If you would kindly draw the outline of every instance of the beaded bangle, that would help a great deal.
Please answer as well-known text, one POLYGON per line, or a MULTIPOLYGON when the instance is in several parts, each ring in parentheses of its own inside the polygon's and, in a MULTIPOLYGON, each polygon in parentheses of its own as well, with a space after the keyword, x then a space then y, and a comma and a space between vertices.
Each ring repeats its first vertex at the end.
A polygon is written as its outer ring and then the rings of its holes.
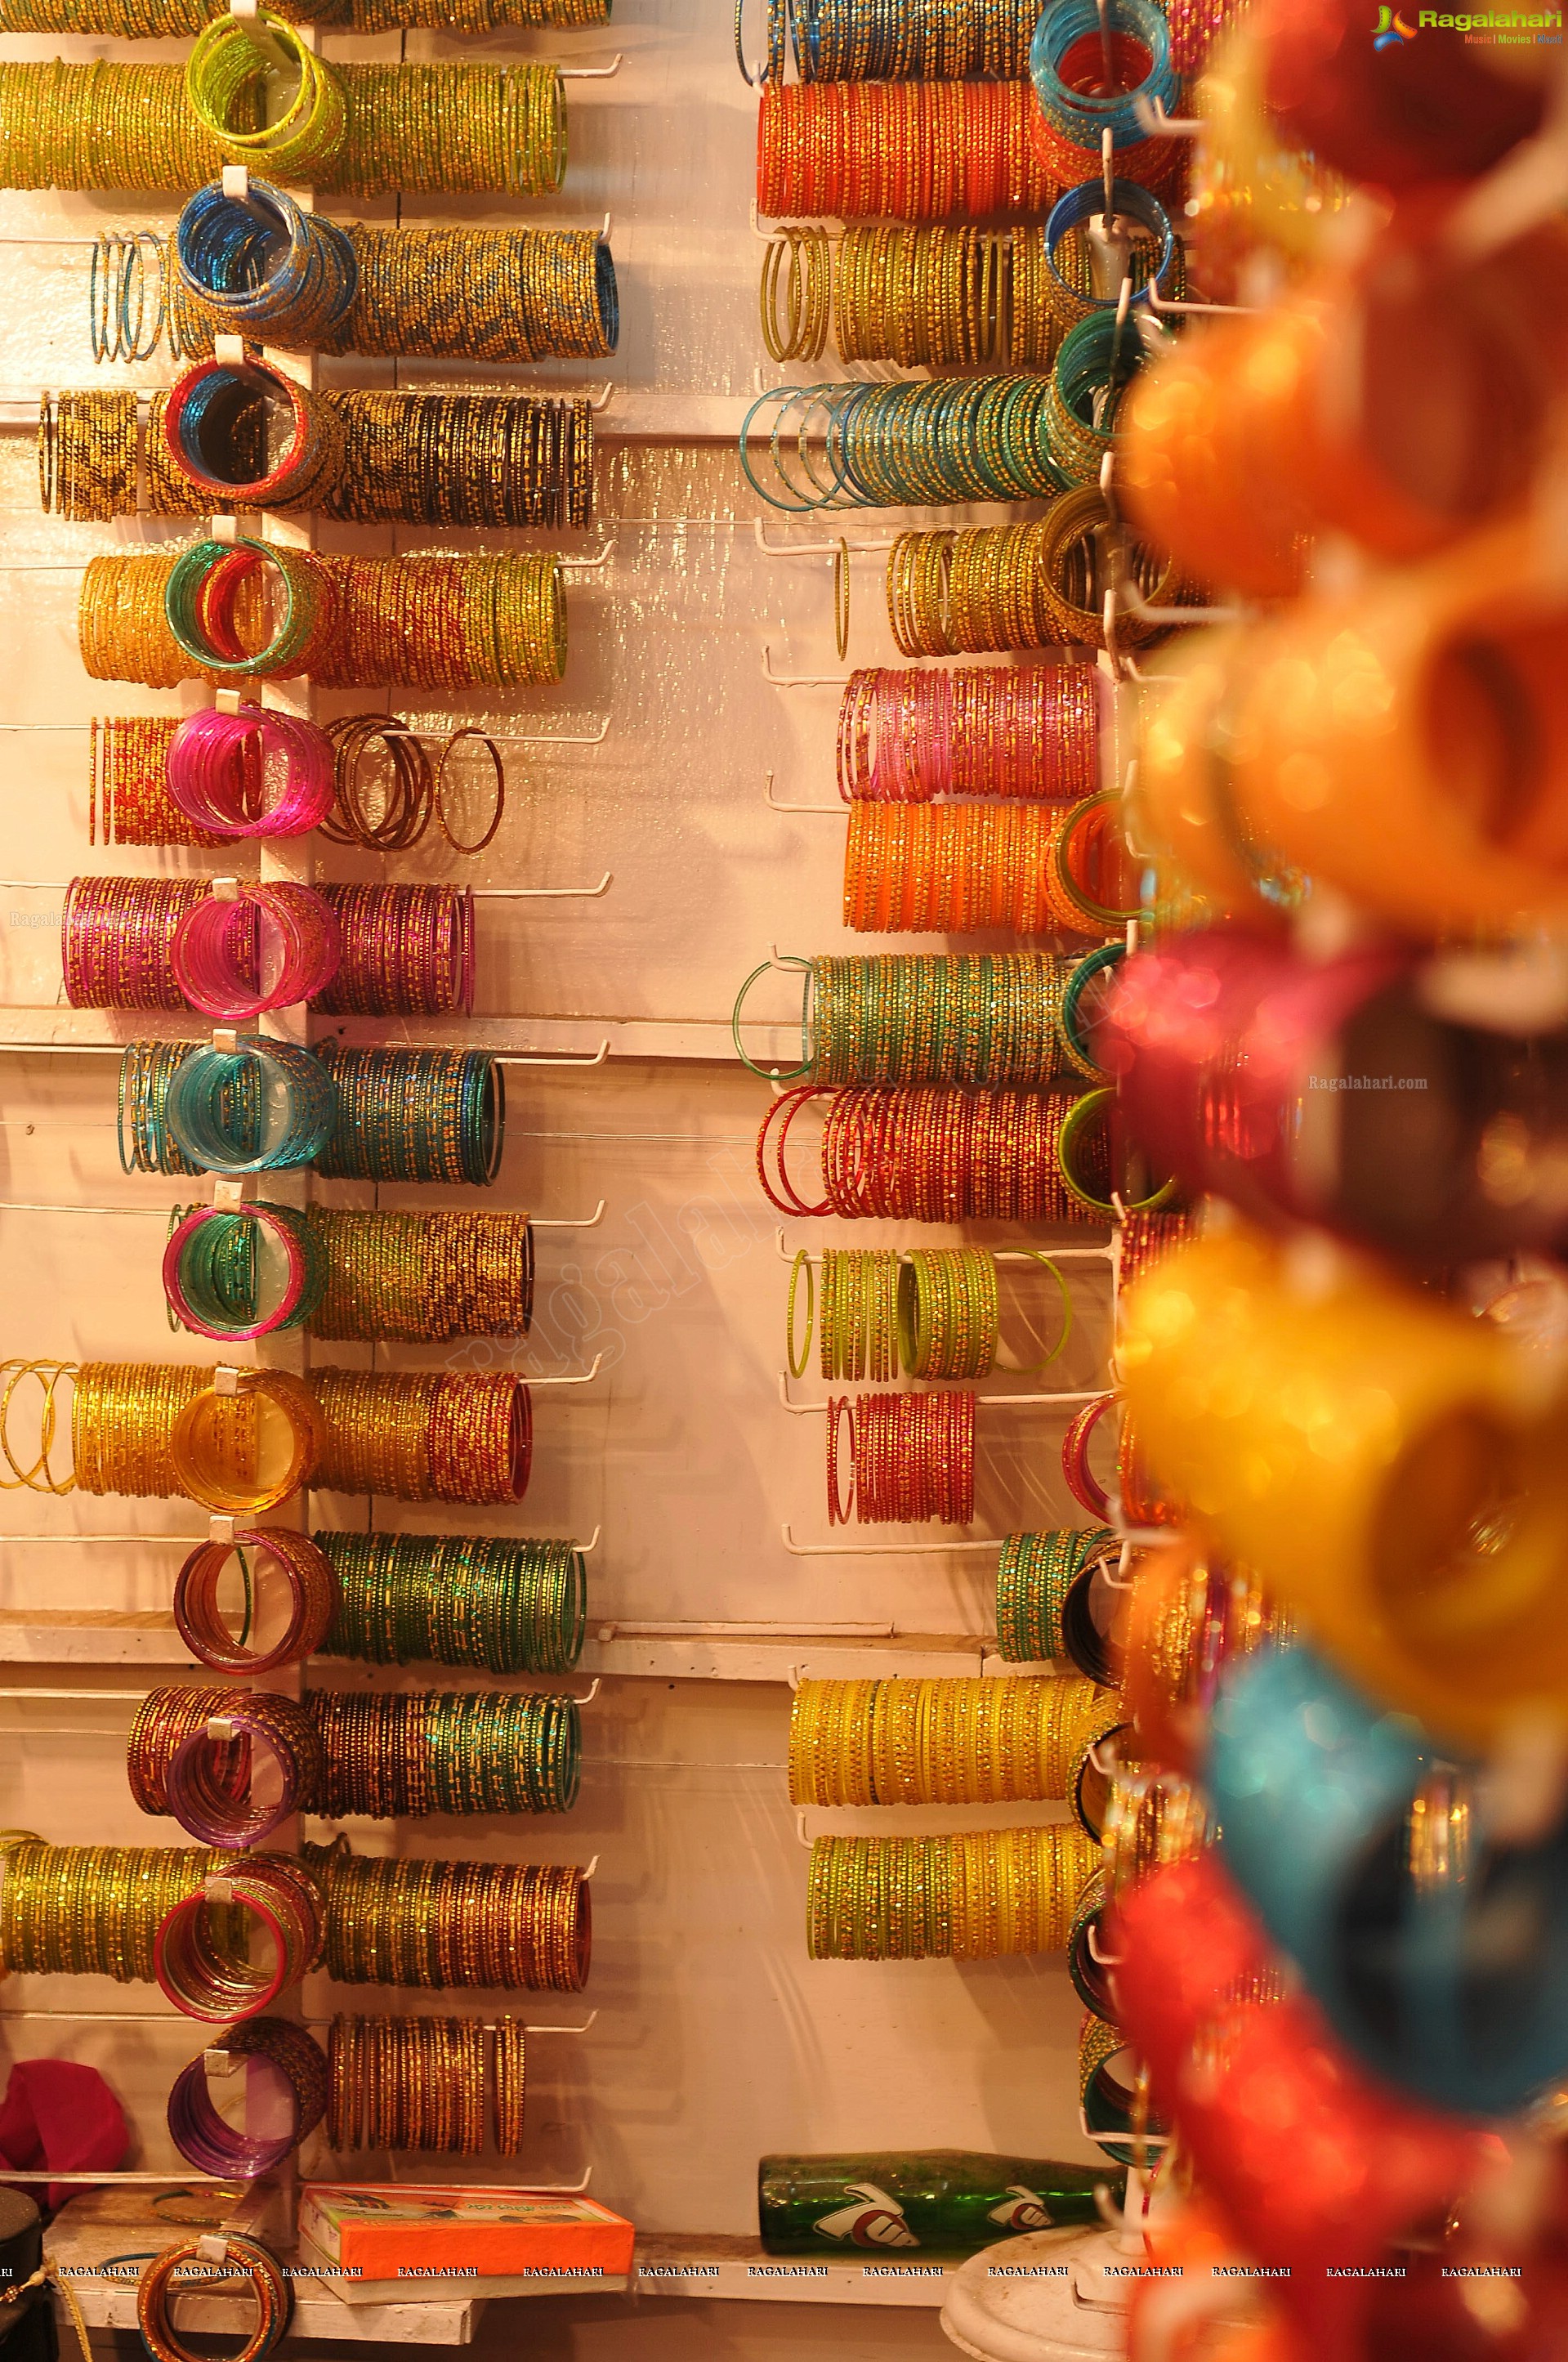
POLYGON ((184 1561, 176 1578, 172 1604, 175 1626, 191 1654, 212 1670, 248 1678, 304 1661, 322 1650, 339 1609, 338 1583, 332 1559, 319 1543, 285 1528, 248 1528, 237 1530, 231 1543, 201 1542, 184 1561), (246 1648, 244 1632, 235 1639, 219 1608, 220 1589, 231 1555, 239 1561, 250 1601, 266 1565, 275 1568, 289 1594, 289 1610, 282 1629, 266 1649, 246 1648))
POLYGON ((231 2362, 264 2362, 283 2339, 293 2314, 293 2297, 290 2285, 271 2252, 258 2241, 230 2233, 222 2235, 223 2264, 215 2266, 206 2259, 204 2239, 187 2240, 166 2248, 143 2268, 138 2283, 137 2305, 138 2329, 151 2362, 204 2362, 204 2358, 177 2335, 171 2322, 172 2301, 181 2286, 201 2288, 237 2279, 247 2282, 257 2304, 258 2323, 231 2362))
POLYGON ((287 2131, 260 2136, 235 2129, 217 2111, 209 2096, 205 2069, 211 2050, 199 2054, 180 2073, 170 2092, 167 2117, 171 2136, 181 2154, 199 2171, 219 2177, 252 2180, 275 2169, 315 2128, 326 2115, 329 2067, 321 2048, 303 2027, 288 2020, 259 2015, 231 2028, 216 2049, 245 2063, 248 2079, 258 2070, 288 2094, 290 2122, 287 2131))

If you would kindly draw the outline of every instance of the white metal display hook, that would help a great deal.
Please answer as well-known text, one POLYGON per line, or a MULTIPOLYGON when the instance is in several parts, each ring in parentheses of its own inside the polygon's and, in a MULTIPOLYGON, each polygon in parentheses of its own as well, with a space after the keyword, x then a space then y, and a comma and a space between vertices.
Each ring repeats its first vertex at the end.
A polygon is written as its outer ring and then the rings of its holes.
MULTIPOLYGON (((1115 1242, 1107 1244, 1088 1246, 1046 1247, 1037 1251, 999 1249, 990 1250, 993 1259, 999 1262, 1037 1263, 1043 1255, 1047 1261, 1061 1259, 1110 1259, 1116 1253, 1115 1242)), ((775 1227, 776 1253, 778 1260, 788 1267, 793 1266, 798 1251, 793 1252, 787 1246, 783 1224, 775 1227)), ((819 1254, 809 1258, 813 1262, 820 1262, 823 1257, 819 1254)))
POLYGON ((955 1551, 999 1550, 1003 1545, 1002 1538, 958 1540, 940 1542, 864 1544, 800 1544, 794 1540, 790 1521, 784 1521, 780 1528, 784 1547, 793 1555, 803 1557, 827 1556, 934 1555, 955 1551))
MULTIPOLYGON (((1088 1389, 978 1396, 978 1407, 986 1408, 1091 1402, 1102 1397, 1107 1390, 1103 1386, 1088 1389)), ((793 1415, 799 1417, 828 1414, 828 1402, 801 1404, 793 1403, 789 1396, 787 1374, 781 1373, 778 1379, 779 1398, 784 1407, 793 1415)))
POLYGON ((762 668, 765 679, 772 685, 785 688, 829 686, 838 688, 845 687, 853 677, 849 674, 828 676, 790 676, 775 671, 772 665, 770 644, 764 644, 762 668))
POLYGON ((773 793, 776 773, 770 767, 766 774, 764 800, 769 808, 780 812, 806 814, 823 817, 844 817, 851 808, 841 800, 833 807, 782 801, 773 793))

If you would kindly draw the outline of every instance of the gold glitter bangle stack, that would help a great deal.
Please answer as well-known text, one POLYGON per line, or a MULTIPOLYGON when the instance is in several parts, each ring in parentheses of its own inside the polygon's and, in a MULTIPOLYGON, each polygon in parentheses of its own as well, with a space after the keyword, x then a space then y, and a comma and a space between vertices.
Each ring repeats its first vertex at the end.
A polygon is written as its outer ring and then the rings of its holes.
MULTIPOLYGON (((323 616, 336 615, 336 630, 311 668, 317 681, 340 688, 403 685, 454 690, 480 686, 514 687, 560 679, 566 664, 566 605, 559 560, 548 554, 458 557, 431 552, 376 558, 289 551, 291 565, 320 590, 323 616)), ((78 607, 78 637, 83 665, 91 677, 170 688, 192 679, 236 679, 235 667, 218 672, 182 647, 170 626, 165 601, 179 554, 157 552, 94 557, 84 569, 78 607)), ((241 590, 237 619, 243 646, 261 647, 271 635, 266 585, 259 580, 250 611, 241 590)))
MULTIPOLYGON (((315 171, 315 186, 335 191, 498 193, 539 197, 558 190, 565 173, 566 135, 562 84, 553 65, 455 63, 335 66, 348 118, 337 155, 315 171)), ((97 62, 77 65, 59 61, 0 63, 0 185, 20 189, 187 191, 213 182, 226 160, 248 161, 244 149, 229 149, 199 124, 187 98, 183 67, 97 62)))
MULTIPOLYGON (((0 1889, 0 1969, 16 1973, 104 1974, 120 1982, 156 1981, 154 1951, 158 1927, 171 1910, 199 1894, 207 1877, 220 1874, 233 1856, 205 1849, 53 1846, 30 1834, 7 1838, 0 1889)), ((209 1926, 218 1941, 232 1932, 221 1904, 209 1907, 209 1926)))
POLYGON ((339 1981, 440 1989, 481 1987, 578 1992, 587 1983, 591 1953, 591 1904, 585 1874, 576 1867, 356 1857, 340 1838, 328 1847, 305 1844, 304 1859, 322 1886, 326 1908, 327 1973, 339 1981))
POLYGON ((801 1682, 793 1697, 790 1741, 790 1801, 799 1805, 987 1804, 1068 1798, 1087 1750, 1118 1720, 1120 1703, 1091 1681, 1066 1677, 801 1682))
POLYGON ((326 1293, 310 1322, 313 1335, 332 1340, 442 1341, 458 1336, 525 1336, 530 1325, 534 1279, 533 1233, 525 1213, 445 1212, 431 1215, 389 1210, 344 1210, 311 1206, 306 1218, 327 1269, 326 1293))
POLYGON ((406 2016, 340 2015, 333 2018, 328 2037, 328 2141, 339 2156, 366 2151, 430 2151, 475 2157, 482 2151, 485 2138, 486 2048, 493 2044, 491 2078, 494 2145, 502 2157, 520 2153, 524 2126, 525 2032, 523 2020, 503 2016, 491 2030, 477 2019, 427 2015, 406 2016))
POLYGON ((820 1837, 812 1846, 809 1875, 808 1950, 813 1959, 976 1959, 1064 1950, 1077 1897, 1099 1865, 1099 1848, 1077 1827, 1062 1824, 934 1837, 820 1837))
POLYGON ((170 405, 183 391, 150 396, 145 433, 138 426, 138 397, 131 392, 93 392, 42 396, 39 436, 39 469, 42 508, 77 522, 138 514, 208 514, 216 503, 311 511, 356 522, 401 521, 432 524, 586 527, 593 517, 593 435, 588 401, 556 402, 526 395, 346 392, 316 395, 291 389, 299 421, 288 464, 270 470, 265 447, 269 378, 278 386, 278 375, 252 365, 228 373, 242 400, 215 444, 222 478, 202 478, 187 457, 176 459, 168 429, 170 405))

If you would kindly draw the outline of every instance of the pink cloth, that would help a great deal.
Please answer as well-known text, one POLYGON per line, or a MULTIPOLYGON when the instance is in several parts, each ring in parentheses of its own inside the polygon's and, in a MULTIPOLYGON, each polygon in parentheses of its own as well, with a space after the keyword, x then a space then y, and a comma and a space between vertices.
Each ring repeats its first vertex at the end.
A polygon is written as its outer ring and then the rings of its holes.
MULTIPOLYGON (((64 2173, 115 2169, 121 2165, 129 2147, 129 2134, 121 2106, 101 2074, 91 2066, 57 2058, 20 2060, 14 2065, 0 2108, 0 2180, 8 2168, 14 2171, 42 2167, 64 2173)), ((74 2193, 72 2185, 50 2185, 45 2202, 51 2210, 74 2193)), ((38 2184, 28 2185, 29 2194, 37 2195, 38 2184)))

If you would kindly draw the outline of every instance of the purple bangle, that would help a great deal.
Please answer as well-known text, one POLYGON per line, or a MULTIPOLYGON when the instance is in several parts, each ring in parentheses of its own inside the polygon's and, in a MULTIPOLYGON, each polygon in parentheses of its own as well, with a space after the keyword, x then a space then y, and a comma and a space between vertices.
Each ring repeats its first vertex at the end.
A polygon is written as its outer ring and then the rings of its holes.
POLYGON ((165 1776, 166 1808, 185 1830, 202 1843, 224 1849, 244 1850, 259 1844, 303 1804, 307 1805, 320 1783, 320 1743, 304 1710, 293 1701, 264 1693, 237 1694, 225 1704, 222 1718, 232 1726, 236 1736, 249 1738, 252 1784, 259 1748, 269 1751, 280 1769, 280 1795, 271 1806, 255 1807, 239 1802, 225 1786, 218 1770, 227 1741, 211 1739, 204 1726, 193 1731, 171 1757, 165 1776))
POLYGON ((185 718, 175 732, 166 762, 170 796, 186 816, 207 832, 229 838, 297 835, 317 826, 331 808, 334 791, 334 754, 331 742, 315 723, 283 712, 247 704, 235 714, 208 709, 185 718))
POLYGON ((170 2135, 181 2154, 195 2169, 221 2178, 254 2179, 279 2165, 323 2119, 327 2093, 327 2065, 321 2049, 304 2030, 290 2021, 261 2015, 228 2028, 215 2047, 271 2068, 284 2080, 292 2101, 293 2125, 285 2134, 254 2136, 229 2125, 214 2105, 207 2090, 204 2052, 187 2064, 171 2088, 167 2114, 170 2135))

